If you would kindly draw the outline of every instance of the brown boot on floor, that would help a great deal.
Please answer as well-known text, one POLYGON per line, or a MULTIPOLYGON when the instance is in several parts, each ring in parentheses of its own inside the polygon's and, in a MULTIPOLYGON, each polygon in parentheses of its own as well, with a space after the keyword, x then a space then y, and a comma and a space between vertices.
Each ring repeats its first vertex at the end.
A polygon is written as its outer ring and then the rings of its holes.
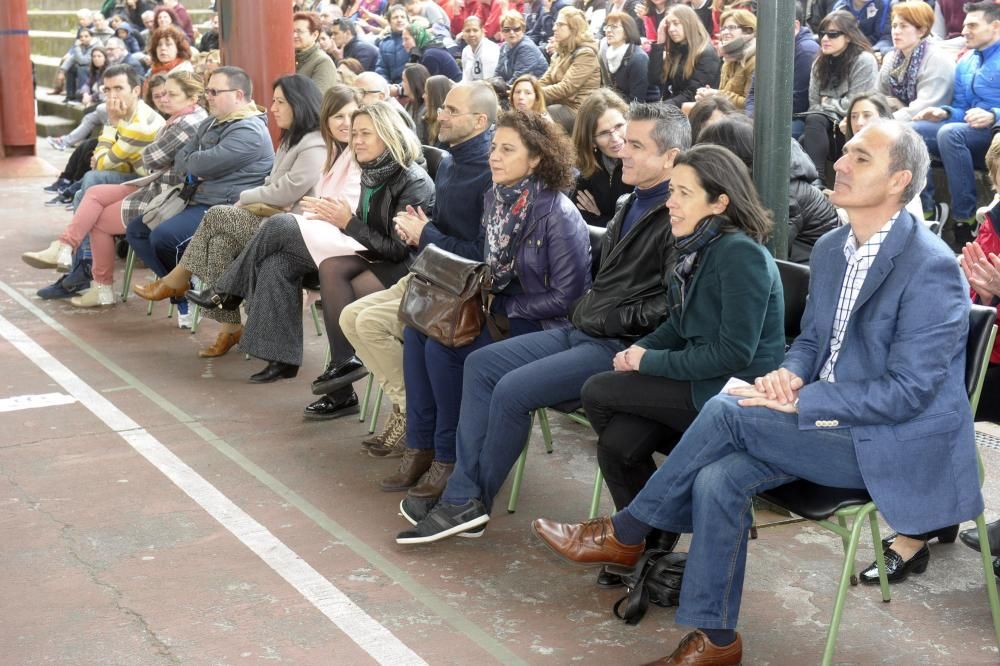
POLYGON ((405 491, 418 482, 432 465, 434 453, 433 449, 417 449, 404 447, 398 470, 395 474, 382 480, 380 484, 381 490, 387 492, 405 491))
POLYGON ((421 478, 417 484, 408 490, 408 496, 420 499, 429 499, 441 496, 450 477, 454 469, 454 463, 443 463, 435 460, 421 478))
POLYGON ((197 355, 202 358, 212 358, 221 356, 225 354, 240 341, 242 332, 242 328, 234 333, 220 332, 215 341, 211 346, 200 349, 197 355))
MULTIPOLYGON (((397 405, 393 405, 391 414, 389 419, 382 431, 367 438, 362 441, 362 448, 366 450, 377 445, 384 445, 386 435, 393 427, 394 422, 400 418, 401 414, 401 410, 397 405)), ((405 430, 405 415, 403 415, 403 425, 405 430)))
POLYGON ((368 447, 368 454, 373 457, 382 458, 395 458, 403 455, 406 441, 406 415, 398 411, 394 410, 383 432, 381 442, 368 447))
POLYGON ((742 644, 740 635, 736 632, 736 639, 732 644, 721 647, 714 645, 702 631, 696 630, 686 635, 672 654, 645 665, 646 666, 738 666, 742 660, 742 644))

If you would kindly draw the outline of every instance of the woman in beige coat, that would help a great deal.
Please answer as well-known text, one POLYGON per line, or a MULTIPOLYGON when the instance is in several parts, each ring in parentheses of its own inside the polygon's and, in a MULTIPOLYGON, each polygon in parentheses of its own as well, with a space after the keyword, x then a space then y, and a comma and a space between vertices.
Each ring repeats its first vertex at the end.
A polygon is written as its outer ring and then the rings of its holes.
POLYGON ((597 45, 591 33, 585 16, 580 10, 567 6, 560 11, 554 24, 551 42, 556 50, 548 69, 539 81, 547 106, 564 105, 575 111, 591 92, 601 87, 601 72, 598 56, 597 45))

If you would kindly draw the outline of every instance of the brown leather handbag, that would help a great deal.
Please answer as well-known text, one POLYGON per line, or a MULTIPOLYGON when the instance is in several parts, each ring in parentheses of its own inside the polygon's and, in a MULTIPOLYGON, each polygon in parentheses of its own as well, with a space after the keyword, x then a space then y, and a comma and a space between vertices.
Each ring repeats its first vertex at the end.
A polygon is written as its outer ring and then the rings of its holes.
POLYGON ((455 348, 466 346, 475 340, 487 319, 487 310, 483 303, 488 303, 491 279, 488 264, 467 259, 430 244, 423 249, 410 267, 411 274, 399 306, 398 315, 401 322, 445 346, 455 348))

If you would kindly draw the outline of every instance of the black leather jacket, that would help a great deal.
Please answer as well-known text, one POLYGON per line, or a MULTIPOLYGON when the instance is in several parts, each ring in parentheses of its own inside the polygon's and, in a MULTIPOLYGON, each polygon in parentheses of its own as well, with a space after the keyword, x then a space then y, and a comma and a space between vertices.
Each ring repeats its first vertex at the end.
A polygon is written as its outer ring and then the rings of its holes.
POLYGON ((625 237, 619 240, 619 233, 625 214, 635 198, 634 193, 620 197, 615 215, 609 223, 601 248, 600 267, 591 287, 571 308, 570 320, 576 328, 594 337, 613 337, 628 340, 638 339, 655 329, 667 315, 666 281, 673 262, 674 249, 669 214, 664 204, 649 211, 636 223, 625 237))

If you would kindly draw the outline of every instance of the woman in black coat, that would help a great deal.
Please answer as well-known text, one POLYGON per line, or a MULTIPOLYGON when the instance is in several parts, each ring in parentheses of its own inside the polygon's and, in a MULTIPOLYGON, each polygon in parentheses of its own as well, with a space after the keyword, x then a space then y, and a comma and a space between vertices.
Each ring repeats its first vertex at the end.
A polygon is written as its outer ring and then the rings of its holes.
POLYGON ((718 88, 721 68, 721 61, 696 13, 687 5, 674 5, 668 10, 666 18, 659 27, 656 43, 652 47, 649 57, 649 74, 650 84, 658 84, 664 101, 679 107, 684 103, 694 101, 696 91, 702 87, 718 88))
POLYGON ((659 86, 650 85, 648 76, 649 58, 642 49, 639 31, 633 18, 624 12, 612 12, 607 16, 603 30, 605 35, 606 44, 602 47, 599 56, 601 63, 611 75, 611 87, 627 102, 659 101, 659 86))
POLYGON ((634 187, 622 184, 622 163, 619 155, 624 144, 627 106, 617 94, 606 88, 602 88, 588 95, 579 109, 572 135, 576 150, 579 174, 573 199, 588 225, 605 227, 614 214, 617 201, 622 195, 630 193, 634 187))

